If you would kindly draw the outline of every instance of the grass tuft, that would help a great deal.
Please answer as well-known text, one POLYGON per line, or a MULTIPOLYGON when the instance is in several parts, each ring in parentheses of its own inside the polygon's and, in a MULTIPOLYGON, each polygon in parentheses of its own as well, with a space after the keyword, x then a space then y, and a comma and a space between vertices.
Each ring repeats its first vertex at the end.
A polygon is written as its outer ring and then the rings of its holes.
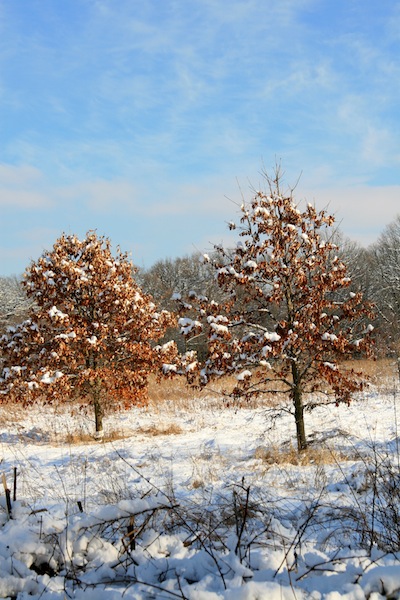
POLYGON ((288 464, 298 466, 309 466, 314 465, 318 466, 330 464, 336 464, 340 461, 352 459, 332 449, 321 447, 316 448, 310 447, 300 453, 297 450, 292 444, 288 448, 259 446, 254 453, 254 457, 269 465, 279 465, 288 464))
MULTIPOLYGON (((97 443, 98 445, 99 441, 94 433, 86 432, 82 430, 77 430, 69 432, 62 441, 67 444, 72 445, 77 445, 91 443, 97 443)), ((133 435, 132 431, 113 430, 105 431, 100 441, 105 443, 123 439, 127 439, 133 435)))
POLYGON ((184 433, 184 431, 180 425, 173 423, 166 425, 150 425, 146 427, 140 427, 135 431, 135 435, 137 433, 149 436, 157 436, 178 435, 184 433))

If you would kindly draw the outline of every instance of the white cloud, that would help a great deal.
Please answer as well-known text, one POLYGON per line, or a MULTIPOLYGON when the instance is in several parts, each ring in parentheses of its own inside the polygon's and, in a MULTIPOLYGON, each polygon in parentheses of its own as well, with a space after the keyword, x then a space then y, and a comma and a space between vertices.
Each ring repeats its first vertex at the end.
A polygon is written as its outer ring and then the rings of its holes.
POLYGON ((17 166, 0 164, 0 206, 5 207, 10 207, 18 209, 24 209, 45 208, 51 206, 52 203, 44 182, 44 178, 38 169, 26 165, 22 166, 17 166))
MULTIPOLYGON (((344 97, 338 107, 338 126, 347 131, 350 148, 357 152, 356 159, 357 169, 360 170, 360 163, 367 169, 384 165, 398 165, 400 161, 400 151, 397 132, 392 130, 377 110, 377 106, 371 107, 371 100, 364 96, 352 94, 344 97)), ((345 147, 344 152, 349 151, 345 147)))
POLYGON ((400 185, 392 186, 358 186, 342 188, 320 189, 314 189, 304 192, 306 199, 311 202, 315 202, 317 209, 327 208, 328 212, 334 215, 339 228, 350 238, 361 243, 366 246, 376 241, 382 231, 400 212, 400 185))
POLYGON ((12 189, 4 187, 3 188, 0 183, 0 206, 4 207, 8 206, 17 209, 26 209, 45 208, 51 206, 50 199, 44 194, 37 192, 19 189, 12 189))
POLYGON ((0 184, 8 186, 19 186, 25 183, 28 184, 36 183, 42 179, 42 173, 37 169, 28 165, 19 166, 4 164, 0 164, 0 184))
POLYGON ((121 211, 132 212, 140 209, 138 198, 138 191, 135 185, 128 181, 122 180, 116 180, 112 181, 106 180, 97 179, 90 181, 86 181, 79 183, 65 186, 59 190, 59 197, 71 202, 72 206, 82 205, 89 210, 91 215, 111 215, 121 211))

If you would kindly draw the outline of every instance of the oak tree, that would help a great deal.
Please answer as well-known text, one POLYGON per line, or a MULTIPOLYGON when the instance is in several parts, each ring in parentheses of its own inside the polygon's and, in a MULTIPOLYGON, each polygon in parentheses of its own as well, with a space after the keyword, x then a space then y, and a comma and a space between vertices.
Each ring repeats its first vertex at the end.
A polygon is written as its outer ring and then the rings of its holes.
POLYGON ((101 436, 104 410, 108 407, 125 406, 144 403, 147 398, 147 382, 149 373, 159 368, 173 348, 160 348, 154 344, 174 321, 168 311, 158 311, 151 297, 142 292, 133 277, 134 269, 127 255, 118 249, 114 258, 109 240, 90 231, 82 241, 74 235, 62 235, 56 242, 52 250, 46 252, 26 270, 23 283, 28 297, 34 301, 27 319, 15 327, 10 327, 0 340, 1 361, 0 366, 0 388, 3 400, 10 399, 27 404, 39 398, 49 402, 61 402, 72 397, 94 406, 96 433, 101 436))
POLYGON ((363 301, 362 293, 349 291, 350 280, 344 262, 339 259, 336 245, 329 240, 329 230, 334 221, 333 217, 309 204, 302 210, 296 205, 291 191, 285 194, 281 192, 280 175, 278 171, 274 179, 268 179, 268 192, 257 192, 251 202, 242 204, 240 224, 230 223, 229 228, 238 232, 237 246, 231 250, 216 246, 212 261, 219 286, 229 297, 228 302, 220 303, 194 293, 178 299, 181 333, 188 339, 202 332, 207 335, 207 357, 202 362, 194 352, 184 354, 179 370, 194 385, 203 386, 213 379, 235 374, 235 384, 224 392, 235 398, 249 398, 286 391, 290 397, 290 409, 295 419, 298 450, 304 450, 307 445, 303 411, 316 405, 319 398, 326 402, 348 403, 353 393, 362 388, 363 375, 342 364, 344 360, 371 353, 371 332, 373 327, 367 323, 372 316, 372 307, 363 301))

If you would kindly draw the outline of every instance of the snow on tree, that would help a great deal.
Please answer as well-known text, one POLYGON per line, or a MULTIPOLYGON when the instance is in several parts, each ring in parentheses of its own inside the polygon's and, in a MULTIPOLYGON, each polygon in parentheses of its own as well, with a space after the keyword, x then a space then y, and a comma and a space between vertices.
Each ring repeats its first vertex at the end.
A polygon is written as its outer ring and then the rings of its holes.
MULTIPOLYGON (((159 260, 147 270, 140 270, 135 277, 144 291, 151 294, 159 306, 167 310, 173 311, 176 306, 174 298, 177 293, 184 294, 194 291, 198 294, 210 296, 217 300, 221 299, 221 291, 214 277, 214 270, 211 264, 205 262, 201 253, 196 252, 190 256, 159 260)), ((175 341, 181 351, 188 349, 188 345, 179 333, 178 327, 168 330, 165 338, 175 341)), ((201 354, 204 348, 204 336, 199 336, 190 340, 190 349, 194 349, 201 354)))
POLYGON ((2 362, 0 366, 0 389, 3 398, 28 404, 39 398, 49 402, 60 402, 73 398, 92 405, 94 409, 97 435, 101 435, 105 408, 145 403, 147 397, 147 382, 149 373, 161 368, 163 360, 172 359, 175 350, 172 345, 161 347, 155 345, 155 341, 162 337, 167 327, 173 324, 173 318, 168 311, 158 312, 151 296, 144 294, 133 278, 134 269, 127 255, 118 249, 115 258, 112 253, 109 240, 90 231, 82 241, 73 235, 61 235, 50 252, 46 252, 26 270, 23 283, 27 296, 34 301, 28 318, 17 326, 9 328, 0 339, 2 362))
POLYGON ((201 332, 207 334, 208 350, 205 360, 201 361, 193 351, 182 356, 181 371, 192 385, 204 386, 212 379, 235 374, 236 384, 226 392, 229 396, 250 398, 265 394, 289 392, 291 411, 295 418, 298 450, 304 450, 307 444, 304 422, 304 410, 313 407, 327 393, 330 401, 348 403, 353 393, 363 387, 363 375, 341 364, 344 360, 371 353, 371 332, 373 328, 366 320, 373 316, 371 306, 363 301, 362 294, 349 291, 350 280, 344 263, 338 258, 336 245, 330 241, 327 233, 335 219, 324 211, 318 212, 310 203, 301 211, 293 200, 292 193, 282 195, 280 187, 280 174, 278 170, 274 179, 268 179, 269 193, 257 192, 251 204, 242 204, 240 224, 230 223, 229 228, 238 231, 239 238, 234 249, 215 248, 213 263, 219 287, 229 295, 229 302, 219 303, 194 294, 178 299, 181 332, 187 340, 201 332))
POLYGON ((137 275, 137 279, 140 283, 142 288, 152 295, 166 310, 175 310, 175 302, 171 299, 174 293, 181 292, 189 292, 193 290, 203 293, 210 294, 217 294, 219 289, 214 280, 214 271, 211 265, 205 262, 201 253, 197 252, 189 256, 163 259, 158 261, 148 269, 139 271, 137 275))

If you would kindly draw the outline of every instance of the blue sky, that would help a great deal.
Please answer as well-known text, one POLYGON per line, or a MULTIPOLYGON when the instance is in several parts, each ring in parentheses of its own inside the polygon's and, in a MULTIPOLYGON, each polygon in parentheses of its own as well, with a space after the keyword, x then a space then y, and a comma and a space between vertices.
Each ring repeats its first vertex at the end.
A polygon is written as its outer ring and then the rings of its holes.
POLYGON ((301 176, 295 195, 335 214, 344 234, 366 245, 374 241, 385 226, 400 212, 400 2, 387 0, 117 0, 0 0, 0 275, 19 274, 64 232, 79 234, 94 229, 131 253, 136 265, 150 267, 156 260, 209 250, 213 242, 229 241, 226 222, 235 219, 242 196, 251 199, 251 187, 262 187, 262 170, 272 171, 276 161, 281 161, 289 186, 301 176))

